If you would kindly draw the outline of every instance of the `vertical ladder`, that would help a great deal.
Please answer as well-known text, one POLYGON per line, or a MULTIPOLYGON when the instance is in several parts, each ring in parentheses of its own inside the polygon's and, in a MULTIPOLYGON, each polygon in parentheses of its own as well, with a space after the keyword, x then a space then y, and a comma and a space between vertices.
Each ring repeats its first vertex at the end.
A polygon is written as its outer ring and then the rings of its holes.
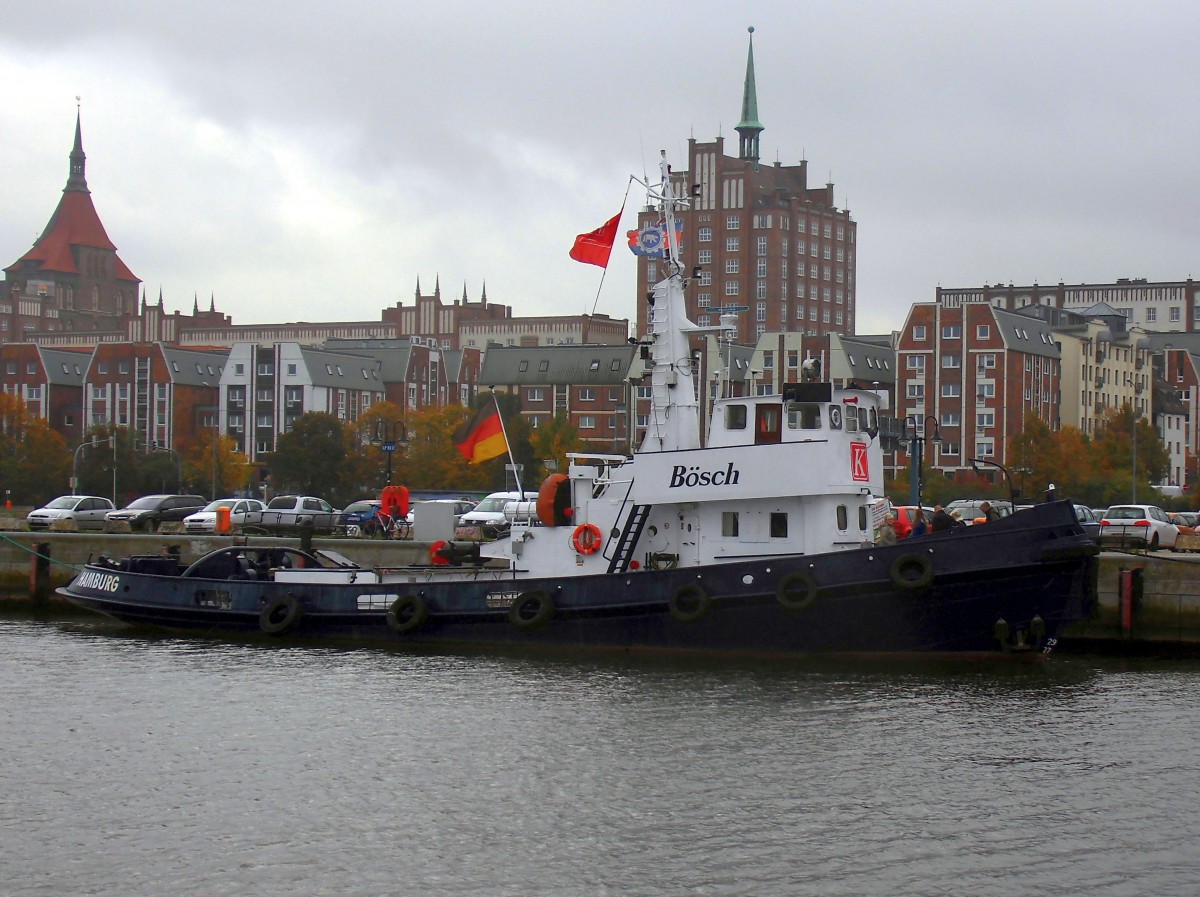
POLYGON ((623 573, 628 571, 629 562, 646 522, 652 505, 633 505, 610 561, 607 573, 623 573))

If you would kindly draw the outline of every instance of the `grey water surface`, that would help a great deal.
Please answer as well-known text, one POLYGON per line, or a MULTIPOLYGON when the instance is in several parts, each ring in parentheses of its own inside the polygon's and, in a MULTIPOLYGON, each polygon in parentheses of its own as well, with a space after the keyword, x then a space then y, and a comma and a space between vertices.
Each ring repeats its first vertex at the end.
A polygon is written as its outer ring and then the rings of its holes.
POLYGON ((575 657, 403 652, 145 637, 104 622, 0 620, 0 893, 7 895, 259 895, 1010 895, 1195 895, 1200 892, 1200 666, 1198 662, 1059 657, 1042 664, 818 661, 764 664, 595 655, 575 657))

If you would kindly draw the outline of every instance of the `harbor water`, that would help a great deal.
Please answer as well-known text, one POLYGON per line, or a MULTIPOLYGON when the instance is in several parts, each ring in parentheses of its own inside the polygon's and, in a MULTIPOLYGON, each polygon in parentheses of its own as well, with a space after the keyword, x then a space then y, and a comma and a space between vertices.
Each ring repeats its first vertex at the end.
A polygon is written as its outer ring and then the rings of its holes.
POLYGON ((148 637, 96 619, 66 621, 0 620, 0 892, 13 897, 75 895, 214 897, 221 895, 787 895, 1195 895, 1200 888, 1200 661, 1059 656, 1037 664, 902 661, 710 662, 622 656, 423 653, 148 637))

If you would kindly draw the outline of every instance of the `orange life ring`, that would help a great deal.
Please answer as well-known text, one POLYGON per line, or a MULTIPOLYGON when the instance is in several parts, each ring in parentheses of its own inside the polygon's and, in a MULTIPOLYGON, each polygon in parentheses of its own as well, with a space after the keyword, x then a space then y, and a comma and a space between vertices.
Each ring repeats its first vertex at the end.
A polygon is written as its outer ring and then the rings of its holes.
POLYGON ((579 554, 588 555, 595 553, 599 549, 601 542, 601 531, 595 524, 587 523, 579 526, 574 530, 572 537, 572 545, 579 554))

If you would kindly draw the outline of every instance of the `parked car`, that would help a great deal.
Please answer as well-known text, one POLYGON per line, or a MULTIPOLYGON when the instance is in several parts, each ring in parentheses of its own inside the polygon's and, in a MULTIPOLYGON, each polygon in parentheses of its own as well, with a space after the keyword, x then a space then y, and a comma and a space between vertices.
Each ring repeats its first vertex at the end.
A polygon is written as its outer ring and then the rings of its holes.
POLYGON ((1198 526, 1200 526, 1200 515, 1195 512, 1175 512, 1167 514, 1170 521, 1176 525, 1181 535, 1194 535, 1198 526))
POLYGON ((503 491, 489 494, 472 509, 460 516, 458 527, 460 536, 466 538, 493 538, 509 529, 510 523, 505 514, 505 507, 510 503, 520 501, 536 501, 537 491, 527 491, 523 493, 515 491, 503 491))
POLYGON ((984 512, 980 509, 983 503, 987 501, 1000 517, 1006 517, 1014 513, 1010 502, 1002 500, 993 501, 986 499, 973 500, 961 499, 956 500, 945 506, 946 511, 952 514, 956 511, 960 512, 964 524, 971 525, 985 517, 984 512))
MULTIPOLYGON (((896 518, 892 524, 898 539, 906 538, 911 535, 915 518, 916 506, 895 506, 891 509, 896 513, 896 518)), ((922 507, 926 521, 927 529, 934 512, 932 508, 922 507)))
POLYGON ((163 522, 180 522, 186 517, 204 508, 207 501, 200 495, 183 495, 155 494, 136 499, 121 509, 109 511, 105 518, 110 521, 127 521, 134 531, 155 532, 163 522))
POLYGON ((266 507, 262 502, 256 499, 247 499, 227 498, 213 501, 200 511, 186 517, 183 522, 185 531, 190 534, 214 533, 216 529, 217 510, 225 506, 230 509, 230 522, 232 526, 244 525, 247 513, 260 512, 266 507))
POLYGON ((342 512, 336 525, 347 534, 358 534, 366 523, 374 519, 383 503, 378 499, 366 499, 350 503, 342 512), (351 530, 352 526, 358 529, 351 530))
POLYGON ((1165 512, 1157 506, 1131 504, 1110 506, 1100 521, 1099 541, 1102 546, 1143 547, 1153 551, 1162 548, 1174 548, 1179 534, 1178 527, 1171 523, 1165 512))
POLYGON ((1076 504, 1074 507, 1076 517, 1084 531, 1094 540, 1098 540, 1100 528, 1100 518, 1096 516, 1092 509, 1084 505, 1076 504))
POLYGON ((431 499, 412 502, 407 518, 408 523, 413 524, 415 517, 415 513, 417 505, 452 505, 452 512, 457 522, 461 521, 462 516, 477 508, 476 502, 464 499, 431 499))
POLYGON ((332 532, 339 524, 342 512, 321 498, 313 496, 289 495, 280 495, 271 499, 262 512, 248 512, 244 526, 261 528, 267 530, 294 530, 304 526, 310 526, 316 532, 332 532))
POLYGON ((48 529, 53 522, 63 520, 74 520, 77 528, 81 530, 103 530, 106 513, 114 509, 114 504, 107 498, 92 496, 82 496, 72 495, 59 497, 41 507, 30 512, 27 516, 27 523, 31 530, 48 529))

